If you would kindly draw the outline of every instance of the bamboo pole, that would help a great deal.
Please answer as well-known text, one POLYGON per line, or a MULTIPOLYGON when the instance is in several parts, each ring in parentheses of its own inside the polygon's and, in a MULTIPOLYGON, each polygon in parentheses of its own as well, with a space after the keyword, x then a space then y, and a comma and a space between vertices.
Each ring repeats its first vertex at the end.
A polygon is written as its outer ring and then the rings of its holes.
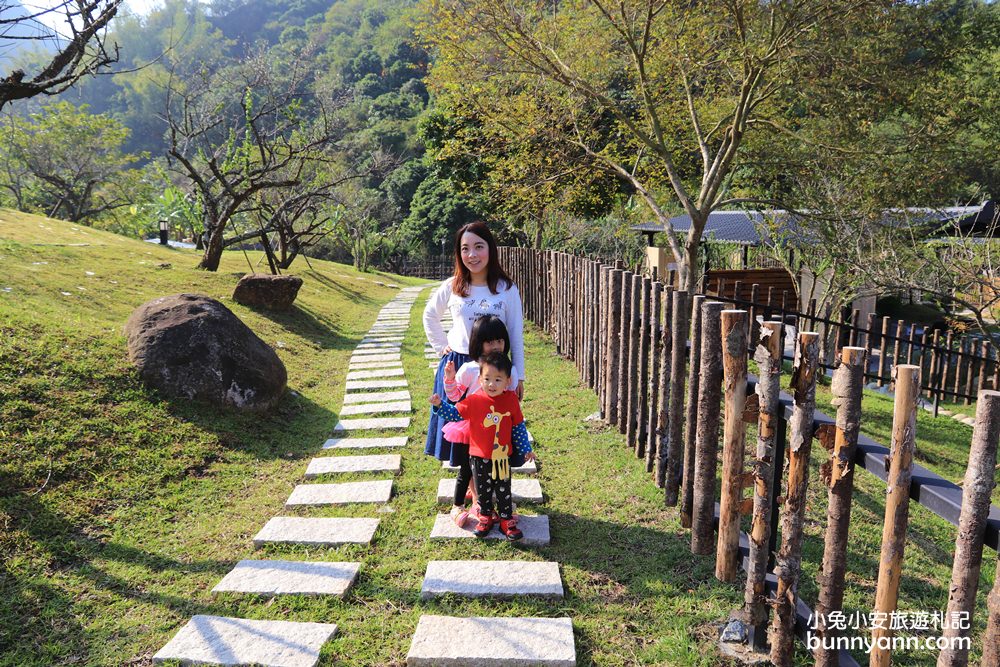
POLYGON ((711 555, 714 545, 714 506, 716 495, 716 477, 722 374, 722 362, 720 341, 721 333, 720 314, 724 308, 723 304, 716 302, 706 302, 702 304, 700 379, 698 396, 692 519, 691 553, 703 555, 711 555))
POLYGON ((878 386, 881 387, 885 385, 885 373, 886 363, 887 341, 889 322, 890 317, 886 316, 882 318, 881 336, 879 348, 878 377, 878 386))
POLYGON ((635 445, 637 425, 638 399, 639 354, 641 343, 641 299, 643 276, 634 273, 631 280, 629 329, 628 336, 628 367, 625 386, 626 412, 623 426, 626 437, 626 444, 634 449, 635 445))
POLYGON ((620 344, 618 352, 622 357, 619 367, 618 384, 619 408, 617 414, 618 418, 615 424, 620 434, 624 435, 629 417, 627 408, 629 397, 629 384, 630 336, 632 329, 632 281, 634 274, 626 271, 623 276, 622 291, 620 296, 621 304, 621 319, 619 323, 619 330, 620 344))
POLYGON ((977 357, 976 350, 977 346, 975 341, 970 341, 969 348, 969 354, 965 391, 966 397, 964 401, 965 405, 970 405, 972 401, 973 391, 973 387, 976 373, 977 357))
POLYGON ((948 379, 953 365, 952 361, 953 357, 953 331, 948 331, 946 335, 943 368, 940 377, 940 394, 942 398, 947 398, 949 383, 948 379))
POLYGON ((745 425, 743 414, 746 404, 747 382, 747 337, 748 319, 746 310, 722 310, 721 315, 721 335, 719 342, 722 349, 724 388, 724 430, 722 460, 722 479, 715 576, 721 581, 733 583, 736 579, 739 562, 740 504, 742 498, 745 448, 745 425))
POLYGON ((667 450, 661 452, 664 473, 657 475, 665 489, 665 501, 667 506, 676 506, 680 494, 681 504, 680 514, 682 527, 690 527, 693 501, 694 454, 697 416, 697 396, 699 388, 701 325, 701 307, 705 297, 701 295, 695 295, 688 310, 687 292, 675 292, 683 297, 674 300, 673 331, 674 332, 669 441, 667 450), (687 370, 687 394, 685 403, 684 376, 687 370), (690 354, 688 359, 687 336, 690 329, 690 354), (689 330, 687 315, 689 311, 691 318, 689 330))
MULTIPOLYGON (((979 392, 974 428, 969 455, 969 461, 962 488, 963 494, 947 609, 947 618, 953 618, 953 614, 967 614, 970 620, 974 610, 982 563, 983 545, 986 523, 991 507, 991 495, 995 482, 998 445, 1000 438, 1000 392, 988 390, 979 392)), ((968 652, 949 641, 950 646, 939 653, 937 667, 959 666, 968 664, 968 652)), ((949 639, 969 636, 969 631, 948 625, 943 632, 943 637, 949 639)), ((995 612, 999 611, 996 598, 1000 584, 998 579, 989 600, 991 622, 995 612)), ((988 639, 984 639, 983 665, 987 665, 985 648, 990 644, 988 639)), ((1000 643, 1000 635, 994 635, 994 644, 1000 643)))
POLYGON ((759 406, 757 440, 752 472, 754 484, 753 506, 746 585, 744 591, 744 609, 745 623, 751 627, 751 642, 760 651, 766 646, 768 610, 765 589, 765 581, 769 551, 768 547, 771 531, 771 509, 773 493, 774 452, 779 405, 783 328, 781 323, 769 322, 762 325, 760 337, 753 356, 759 368, 756 390, 759 406))
POLYGON ((650 350, 652 339, 650 333, 651 305, 651 280, 645 276, 641 278, 640 289, 640 312, 638 337, 639 345, 636 383, 637 395, 634 412, 634 450, 637 458, 644 459, 647 440, 649 387, 650 377, 650 350))
POLYGON ((842 610, 847 545, 853 487, 854 459, 860 422, 860 407, 863 384, 863 371, 866 361, 863 348, 846 346, 841 349, 841 362, 834 372, 831 388, 837 410, 835 437, 829 460, 821 466, 821 477, 828 487, 827 529, 825 535, 821 573, 818 579, 820 586, 816 607, 817 631, 821 641, 813 654, 819 667, 830 667, 838 664, 838 650, 824 647, 824 638, 837 636, 837 631, 827 626, 826 620, 831 612, 842 610))
POLYGON ((892 364, 894 366, 900 363, 900 357, 902 341, 902 332, 904 324, 904 321, 900 319, 896 323, 893 345, 892 364))
MULTIPOLYGON (((809 473, 809 464, 814 422, 816 375, 819 361, 820 335, 813 332, 801 332, 798 337, 791 383, 793 394, 793 411, 789 425, 790 435, 788 451, 788 484, 782 515, 781 546, 776 558, 775 572, 777 581, 771 660, 777 667, 789 667, 793 664, 798 583, 801 571, 801 552, 809 473)), ((761 416, 765 412, 762 403, 761 416)))
POLYGON ((598 324, 599 339, 598 350, 598 362, 595 370, 598 384, 602 419, 609 421, 607 406, 608 393, 607 368, 608 351, 610 344, 610 317, 608 299, 610 288, 610 276, 611 268, 606 265, 601 265, 600 270, 599 294, 600 298, 600 318, 598 324))
POLYGON ((757 318, 760 314, 760 308, 758 304, 759 298, 759 292, 760 286, 756 283, 752 283, 750 290, 750 295, 749 299, 751 303, 749 308, 750 320, 750 328, 748 340, 748 345, 755 344, 759 337, 759 333, 760 325, 757 318))
MULTIPOLYGON (((895 388, 894 415, 888 467, 885 510, 880 561, 874 611, 887 619, 897 609, 898 595, 903 563, 913 459, 915 452, 916 409, 920 388, 920 371, 915 365, 901 365, 893 368, 892 375, 895 388)), ((890 652, 880 638, 890 638, 893 633, 888 623, 874 626, 872 632, 873 646, 870 656, 870 667, 887 667, 890 663, 890 652)))
POLYGON ((652 472, 658 446, 658 438, 661 425, 659 406, 660 387, 667 379, 662 375, 661 358, 664 354, 663 340, 661 334, 663 315, 664 296, 662 283, 655 281, 651 287, 650 303, 651 309, 648 334, 650 341, 649 378, 647 390, 648 399, 647 404, 645 457, 646 471, 652 472))
MULTIPOLYGON (((678 371, 673 365, 674 359, 672 352, 674 330, 670 320, 665 320, 660 332, 662 352, 660 356, 658 397, 657 406, 657 427, 654 439, 655 443, 647 453, 647 472, 651 472, 655 469, 657 474, 666 474, 666 467, 663 463, 664 453, 668 451, 668 444, 673 428, 672 415, 674 378, 678 371)), ((663 293, 665 315, 671 315, 667 300, 677 303, 677 293, 669 289, 663 293)), ((663 477, 658 480, 662 487, 663 477)), ((681 298, 687 294, 681 291, 681 298)))
POLYGON ((608 319, 606 367, 606 391, 605 414, 609 425, 616 425, 618 421, 619 405, 619 388, 618 381, 620 373, 621 349, 620 327, 622 314, 621 309, 621 296, 624 272, 618 269, 610 270, 607 299, 609 315, 608 319))

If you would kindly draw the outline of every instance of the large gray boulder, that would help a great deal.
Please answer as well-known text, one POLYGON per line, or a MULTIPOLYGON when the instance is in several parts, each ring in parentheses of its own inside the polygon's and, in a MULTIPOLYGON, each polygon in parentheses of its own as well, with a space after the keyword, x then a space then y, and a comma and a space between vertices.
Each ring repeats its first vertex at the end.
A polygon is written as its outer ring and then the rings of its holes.
POLYGON ((303 282, 301 278, 293 276, 252 273, 243 276, 238 283, 233 294, 233 299, 237 302, 250 307, 258 307, 273 310, 286 310, 290 309, 303 282))
POLYGON ((287 372, 277 354, 219 301, 202 295, 178 294, 158 298, 141 305, 131 315, 125 325, 129 358, 137 366, 144 381, 167 395, 202 401, 215 405, 263 411, 274 405, 283 393, 287 382, 287 372))

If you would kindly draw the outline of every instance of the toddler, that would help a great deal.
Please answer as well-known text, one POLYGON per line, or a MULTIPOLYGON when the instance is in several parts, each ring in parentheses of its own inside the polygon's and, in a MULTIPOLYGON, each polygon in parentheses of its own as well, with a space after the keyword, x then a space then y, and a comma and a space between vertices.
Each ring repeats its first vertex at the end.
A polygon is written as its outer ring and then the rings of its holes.
POLYGON ((516 394, 509 390, 511 383, 512 364, 507 356, 496 351, 483 356, 479 363, 481 391, 470 394, 454 405, 445 402, 435 393, 430 400, 438 416, 449 422, 467 421, 469 425, 469 456, 479 500, 477 523, 474 532, 477 537, 485 537, 494 525, 493 498, 495 493, 500 530, 510 541, 519 540, 524 536, 516 525, 512 504, 510 460, 514 453, 523 455, 525 462, 536 458, 528 441, 527 432, 516 394))

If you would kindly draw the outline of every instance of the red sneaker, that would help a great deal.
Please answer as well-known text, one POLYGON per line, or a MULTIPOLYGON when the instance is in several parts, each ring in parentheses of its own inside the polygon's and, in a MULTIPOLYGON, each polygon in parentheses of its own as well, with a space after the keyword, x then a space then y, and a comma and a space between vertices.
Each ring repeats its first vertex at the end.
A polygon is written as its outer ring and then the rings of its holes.
POLYGON ((509 541, 516 541, 523 538, 523 533, 517 527, 517 520, 513 517, 510 519, 500 519, 499 524, 499 530, 506 536, 509 541))
POLYGON ((486 536, 490 531, 494 524, 494 520, 491 514, 483 514, 481 513, 477 515, 478 522, 473 531, 476 536, 481 538, 486 536))

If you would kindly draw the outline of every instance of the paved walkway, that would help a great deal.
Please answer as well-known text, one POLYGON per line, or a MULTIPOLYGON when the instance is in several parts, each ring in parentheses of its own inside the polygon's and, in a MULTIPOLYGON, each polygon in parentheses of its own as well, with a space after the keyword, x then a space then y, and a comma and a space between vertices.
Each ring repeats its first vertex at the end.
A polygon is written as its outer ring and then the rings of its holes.
MULTIPOLYGON (((395 475, 400 474, 401 456, 390 453, 368 454, 366 450, 391 450, 406 447, 408 436, 393 434, 409 429, 413 405, 401 361, 401 344, 409 323, 412 306, 423 287, 406 288, 381 310, 374 325, 352 354, 346 379, 344 404, 331 438, 321 445, 328 455, 311 460, 303 475, 306 483, 297 485, 286 502, 285 508, 353 503, 383 504, 391 501, 395 475), (353 472, 383 472, 388 478, 369 482, 327 483, 312 482, 316 478, 353 472)), ((542 667, 569 667, 576 664, 572 625, 570 618, 463 618, 423 615, 416 626, 406 665, 536 665, 542 667)), ((333 624, 251 620, 211 616, 194 616, 153 658, 154 664, 175 659, 185 664, 264 665, 271 667, 314 667, 322 646, 338 631, 351 631, 333 624)), ((429 561, 420 593, 425 600, 443 595, 510 597, 529 595, 561 599, 563 588, 557 562, 477 561, 429 561)), ((291 594, 346 596, 362 572, 360 562, 314 562, 246 559, 239 562, 212 590, 266 595, 291 594)), ((323 545, 370 544, 379 523, 379 518, 319 518, 275 516, 253 538, 254 547, 272 543, 323 545)), ((523 545, 546 545, 550 541, 548 516, 522 515, 523 545)), ((470 530, 457 527, 447 513, 437 515, 430 537, 438 539, 475 538, 470 530)), ((544 499, 538 479, 515 479, 515 501, 540 504, 544 499)), ((438 500, 449 505, 454 478, 449 476, 438 483, 438 500)), ((424 350, 430 368, 437 369, 436 356, 430 348, 424 350)), ((532 474, 538 470, 532 465, 515 470, 515 474, 532 474)), ((489 538, 503 539, 496 529, 489 538)))

